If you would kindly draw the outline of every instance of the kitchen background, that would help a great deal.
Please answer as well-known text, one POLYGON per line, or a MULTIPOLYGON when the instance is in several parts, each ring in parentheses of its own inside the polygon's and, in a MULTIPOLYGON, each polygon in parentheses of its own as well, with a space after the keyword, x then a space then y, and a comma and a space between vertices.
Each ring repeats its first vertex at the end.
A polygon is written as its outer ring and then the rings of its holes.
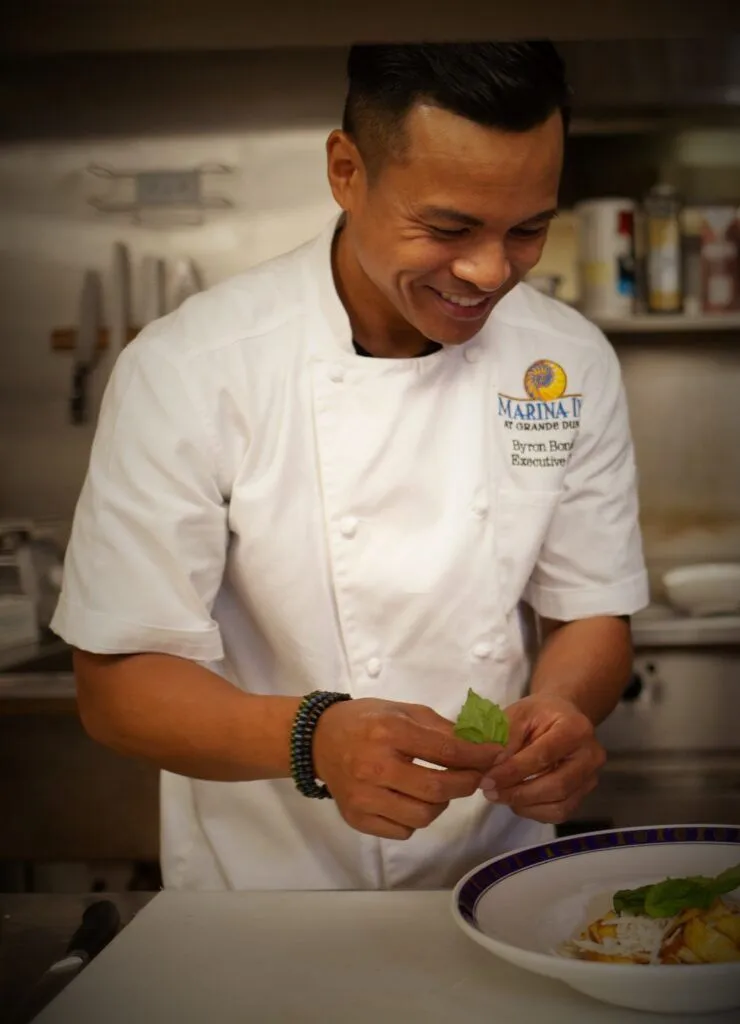
MULTIPOLYGON (((89 454, 94 424, 70 422, 73 352, 85 274, 98 271, 103 285, 103 325, 109 324, 114 298, 114 246, 123 242, 131 264, 132 324, 139 326, 194 287, 206 286, 298 244, 317 232, 335 212, 325 179, 323 141, 341 116, 345 50, 335 47, 198 53, 56 54, 5 58, 0 99, 0 512, 5 525, 32 523, 49 564, 52 541, 62 548, 89 454), (203 193, 225 200, 223 206, 110 210, 106 203, 132 205, 132 180, 109 175, 204 169, 203 193), (164 292, 157 296, 158 260, 164 262, 164 292)), ((736 250, 724 267, 731 280, 724 313, 667 314, 610 312, 596 315, 616 347, 623 368, 636 444, 645 543, 656 605, 636 627, 637 656, 631 689, 603 732, 612 755, 610 773, 572 829, 596 823, 695 820, 740 822, 740 624, 737 592, 711 616, 689 617, 664 608, 663 573, 682 564, 740 562, 740 265, 736 250)), ((686 207, 731 206, 740 218, 740 37, 708 39, 563 42, 576 92, 576 111, 559 216, 536 274, 558 276, 558 298, 582 305, 584 249, 578 203, 615 196, 634 202, 638 229, 642 201, 653 185, 674 185, 686 207)), ((75 715, 67 652, 31 646, 0 661, 0 888, 56 889, 117 888, 156 885, 156 776, 150 770, 97 748, 84 737, 75 715)), ((89 387, 93 412, 110 365, 103 351, 89 387)), ((605 245, 618 249, 618 232, 609 229, 605 245)))

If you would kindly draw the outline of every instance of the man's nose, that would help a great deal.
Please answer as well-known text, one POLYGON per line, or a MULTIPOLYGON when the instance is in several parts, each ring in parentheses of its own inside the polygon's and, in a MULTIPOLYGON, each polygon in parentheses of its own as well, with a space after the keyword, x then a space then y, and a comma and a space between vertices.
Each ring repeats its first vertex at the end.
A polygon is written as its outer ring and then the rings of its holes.
POLYGON ((453 264, 451 269, 455 277, 472 285, 482 292, 494 292, 498 290, 506 283, 511 273, 511 267, 501 244, 490 245, 480 249, 473 255, 457 259, 453 264))

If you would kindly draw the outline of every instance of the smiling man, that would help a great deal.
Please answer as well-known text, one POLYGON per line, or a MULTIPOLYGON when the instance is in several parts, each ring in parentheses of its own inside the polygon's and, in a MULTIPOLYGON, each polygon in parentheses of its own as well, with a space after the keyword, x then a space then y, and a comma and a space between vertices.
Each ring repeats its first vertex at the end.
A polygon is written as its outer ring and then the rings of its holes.
POLYGON ((74 647, 81 719, 92 736, 124 754, 147 759, 162 768, 162 854, 165 885, 192 888, 382 888, 451 886, 473 863, 517 846, 546 839, 594 786, 604 757, 594 729, 618 701, 631 667, 629 616, 648 601, 637 514, 633 454, 618 361, 602 334, 578 314, 521 283, 540 257, 557 204, 569 100, 563 66, 549 43, 361 46, 351 50, 345 124, 328 139, 328 177, 341 213, 316 240, 201 294, 147 329, 121 355, 108 388, 67 555, 63 592, 52 627, 74 647), (507 708, 511 736, 505 749, 458 739, 452 725, 470 687, 507 708), (537 614, 540 642, 536 655, 525 624, 527 606, 537 614))
POLYGON ((373 355, 394 357, 422 355, 433 342, 451 345, 464 343, 480 331, 495 305, 538 263, 557 204, 568 94, 558 56, 547 43, 519 47, 476 46, 445 48, 357 47, 350 58, 350 86, 342 132, 334 132, 328 142, 329 176, 335 198, 348 217, 337 243, 336 275, 359 341, 366 340, 373 355), (445 54, 457 62, 445 67, 445 54))

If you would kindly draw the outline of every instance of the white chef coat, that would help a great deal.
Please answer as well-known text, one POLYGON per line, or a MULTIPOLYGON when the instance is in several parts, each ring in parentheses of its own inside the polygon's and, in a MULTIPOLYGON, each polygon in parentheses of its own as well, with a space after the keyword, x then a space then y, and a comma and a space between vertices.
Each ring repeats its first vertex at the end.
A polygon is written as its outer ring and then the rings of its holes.
MULTIPOLYGON (((251 693, 301 695, 316 688, 425 704, 453 720, 470 687, 505 706, 523 694, 530 668, 521 599, 542 615, 564 620, 603 614, 631 614, 647 604, 647 587, 638 526, 633 454, 618 361, 601 333, 577 313, 522 284, 501 301, 480 333, 467 344, 413 359, 365 358, 354 352, 348 319, 334 288, 330 262, 333 223, 318 239, 187 300, 177 311, 149 326, 121 354, 108 387, 67 553, 62 595, 51 627, 71 645, 97 653, 160 652, 199 661, 251 693)), ((525 820, 477 795, 453 803, 438 820, 403 843, 364 836, 346 825, 332 801, 305 800, 289 779, 223 784, 162 773, 162 869, 166 886, 179 889, 449 887, 472 865, 503 851, 552 837, 553 828, 525 820)))

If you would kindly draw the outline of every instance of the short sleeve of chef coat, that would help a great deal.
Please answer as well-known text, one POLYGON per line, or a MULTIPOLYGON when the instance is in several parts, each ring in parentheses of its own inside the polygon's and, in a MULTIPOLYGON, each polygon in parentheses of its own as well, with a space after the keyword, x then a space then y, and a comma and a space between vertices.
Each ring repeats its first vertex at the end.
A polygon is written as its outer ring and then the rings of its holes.
POLYGON ((116 363, 103 400, 87 475, 78 501, 65 560, 62 593, 50 627, 70 645, 95 653, 166 653, 200 661, 216 661, 223 657, 221 635, 210 613, 223 576, 228 538, 226 505, 219 482, 218 441, 180 365, 153 340, 142 336, 123 350, 116 363))
POLYGON ((601 615, 631 615, 647 605, 649 596, 639 523, 636 469, 625 393, 618 359, 609 343, 599 333, 597 357, 591 361, 584 380, 580 430, 573 446, 562 493, 523 599, 541 615, 561 622, 601 615))

